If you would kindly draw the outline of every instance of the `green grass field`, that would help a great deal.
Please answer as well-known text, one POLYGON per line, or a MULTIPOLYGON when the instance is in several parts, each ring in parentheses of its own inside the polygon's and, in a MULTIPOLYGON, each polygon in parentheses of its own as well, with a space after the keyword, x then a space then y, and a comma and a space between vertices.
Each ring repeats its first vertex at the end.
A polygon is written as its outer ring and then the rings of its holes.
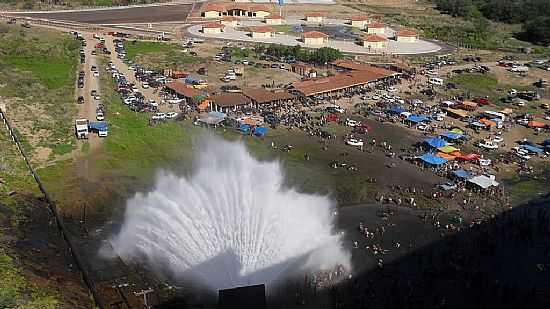
POLYGON ((124 44, 127 54, 127 58, 150 69, 161 70, 168 68, 184 70, 186 65, 196 64, 206 61, 200 57, 192 56, 183 52, 183 48, 176 44, 172 43, 141 41, 129 41, 124 44))
POLYGON ((18 26, 0 25, 0 68, 2 72, 0 76, 0 96, 8 99, 7 107, 9 116, 18 124, 16 127, 25 143, 27 152, 31 152, 38 146, 52 149, 52 158, 73 151, 75 143, 72 131, 72 118, 76 111, 76 107, 74 103, 74 87, 76 75, 79 45, 78 41, 58 32, 36 28, 26 29, 18 26))

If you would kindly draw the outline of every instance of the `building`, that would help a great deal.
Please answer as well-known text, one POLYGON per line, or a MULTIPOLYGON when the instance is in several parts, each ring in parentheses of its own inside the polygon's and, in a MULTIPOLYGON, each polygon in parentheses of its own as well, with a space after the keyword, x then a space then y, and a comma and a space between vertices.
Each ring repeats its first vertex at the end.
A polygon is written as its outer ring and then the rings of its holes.
POLYGON ((240 93, 225 93, 214 95, 208 98, 209 102, 210 108, 213 111, 223 112, 226 113, 230 111, 236 111, 242 108, 247 106, 251 106, 251 102, 249 98, 240 93))
POLYGON ((291 65, 291 72, 295 73, 307 78, 315 78, 317 75, 317 70, 313 67, 308 64, 299 62, 298 62, 291 65))
POLYGON ((276 31, 274 28, 267 26, 259 26, 255 27, 249 27, 250 35, 253 38, 257 39, 270 38, 274 36, 276 31))
POLYGON ((226 26, 234 27, 238 26, 239 19, 233 16, 223 16, 221 20, 221 24, 225 25, 226 26))
POLYGON ((316 31, 310 31, 302 34, 302 41, 307 45, 321 45, 327 42, 328 42, 328 35, 324 33, 316 31))
POLYGON ((307 97, 318 95, 329 95, 329 96, 342 94, 349 90, 363 89, 367 87, 376 85, 376 84, 394 76, 395 73, 384 69, 372 67, 369 67, 363 70, 347 72, 348 73, 339 73, 333 76, 296 82, 292 84, 293 91, 300 96, 307 97))
POLYGON ((285 89, 269 90, 262 88, 255 88, 253 89, 244 89, 242 93, 248 98, 249 98, 253 106, 257 108, 264 107, 281 107, 292 103, 296 96, 292 94, 285 89))
POLYGON ((378 35, 374 34, 370 34, 362 38, 362 45, 367 48, 370 49, 383 49, 387 48, 388 44, 388 39, 385 37, 378 35))
POLYGON ((207 3, 201 10, 201 16, 205 18, 218 18, 224 16, 251 17, 249 18, 264 18, 270 15, 270 10, 268 6, 259 4, 237 3, 207 3))
POLYGON ((202 32, 206 34, 218 34, 223 32, 225 26, 223 24, 219 23, 208 23, 202 25, 202 32))
POLYGON ((320 12, 309 12, 311 13, 306 13, 304 16, 305 21, 313 23, 317 23, 321 24, 324 23, 325 18, 325 14, 320 12))
POLYGON ((226 12, 225 7, 223 4, 209 3, 202 9, 201 14, 201 16, 207 18, 216 18, 221 17, 223 12, 226 12))
POLYGON ((402 42, 413 43, 417 41, 418 40, 418 36, 417 32, 411 30, 405 29, 398 31, 395 35, 397 43, 398 42, 402 42))
POLYGON ((194 101, 202 94, 197 89, 190 87, 183 82, 177 80, 170 82, 165 85, 165 89, 169 93, 178 97, 179 98, 184 99, 186 104, 193 104, 198 103, 194 101))
POLYGON ((362 29, 366 29, 367 25, 372 22, 371 21, 370 17, 369 17, 365 15, 354 15, 356 16, 351 16, 350 20, 350 24, 353 28, 354 27, 362 29))
POLYGON ((369 23, 367 26, 367 33, 370 34, 376 34, 381 35, 385 34, 385 25, 381 23, 369 23))
POLYGON ((283 24, 283 19, 281 15, 277 14, 271 14, 265 18, 265 23, 268 25, 279 25, 283 24))

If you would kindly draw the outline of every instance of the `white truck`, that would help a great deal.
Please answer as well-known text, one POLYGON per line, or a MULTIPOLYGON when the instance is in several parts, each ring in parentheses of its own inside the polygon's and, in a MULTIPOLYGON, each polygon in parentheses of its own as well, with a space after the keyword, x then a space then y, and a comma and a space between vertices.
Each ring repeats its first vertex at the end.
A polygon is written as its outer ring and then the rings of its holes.
POLYGON ((76 119, 75 122, 75 133, 77 138, 80 139, 84 139, 88 138, 89 130, 89 121, 86 119, 76 119))

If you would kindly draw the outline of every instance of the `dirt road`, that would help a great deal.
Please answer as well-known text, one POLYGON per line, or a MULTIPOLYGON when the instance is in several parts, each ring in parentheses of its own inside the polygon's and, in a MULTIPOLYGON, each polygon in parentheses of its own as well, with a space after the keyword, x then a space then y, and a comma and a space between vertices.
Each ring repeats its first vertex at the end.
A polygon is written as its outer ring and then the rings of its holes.
MULTIPOLYGON (((78 114, 77 118, 82 118, 87 119, 90 121, 96 121, 96 109, 100 100, 95 100, 91 95, 91 91, 95 90, 100 94, 99 78, 93 76, 93 72, 91 70, 92 66, 98 66, 97 56, 91 54, 96 43, 91 33, 83 33, 85 39, 88 45, 84 49, 86 57, 86 63, 79 65, 79 71, 85 71, 84 84, 84 88, 77 88, 76 92, 76 97, 80 96, 84 96, 84 104, 78 104, 78 114)), ((89 134, 88 139, 91 150, 95 149, 101 144, 101 139, 95 134, 89 134)))
POLYGON ((134 83, 145 98, 147 100, 153 100, 159 104, 159 111, 164 112, 173 111, 177 111, 177 106, 164 103, 161 96, 159 91, 153 88, 144 88, 141 82, 137 80, 135 76, 135 72, 129 68, 129 67, 122 59, 118 58, 115 49, 112 36, 105 36, 106 42, 106 46, 111 52, 110 59, 118 70, 126 77, 129 83, 134 83))

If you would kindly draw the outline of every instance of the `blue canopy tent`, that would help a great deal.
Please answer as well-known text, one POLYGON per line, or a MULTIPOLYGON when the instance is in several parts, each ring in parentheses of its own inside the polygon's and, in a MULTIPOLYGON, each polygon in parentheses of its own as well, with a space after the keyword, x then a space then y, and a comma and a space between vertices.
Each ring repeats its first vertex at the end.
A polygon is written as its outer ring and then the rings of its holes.
POLYGON ((101 122, 90 122, 89 125, 89 129, 92 130, 103 131, 107 131, 108 127, 107 123, 103 121, 101 122))
POLYGON ((241 124, 239 127, 239 131, 244 134, 244 133, 248 133, 250 130, 250 125, 246 124, 241 124))
POLYGON ((535 146, 529 145, 522 145, 521 147, 526 150, 530 152, 539 154, 543 152, 544 150, 541 148, 535 146))
POLYGON ((388 113, 393 114, 400 114, 406 110, 404 109, 400 106, 394 106, 390 108, 389 107, 388 113))
POLYGON ((226 118, 226 114, 221 112, 211 111, 213 112, 209 112, 208 115, 212 117, 224 119, 226 118))
POLYGON ((195 81, 196 83, 196 80, 190 75, 188 75, 185 79, 185 83, 188 84, 194 84, 195 81))
POLYGON ((440 135, 440 136, 450 140, 458 140, 464 137, 464 135, 448 131, 449 132, 445 132, 441 134, 440 135))
POLYGON ((429 121, 429 118, 425 116, 419 115, 412 115, 405 119, 405 120, 410 122, 417 123, 423 122, 425 121, 429 121))
POLYGON ((267 132, 267 128, 263 127, 256 127, 254 130, 254 135, 259 136, 264 136, 267 132))
POLYGON ((438 166, 446 163, 447 161, 447 160, 429 153, 427 153, 420 157, 421 160, 426 163, 430 165, 433 165, 438 166))
POLYGON ((461 169, 453 172, 454 175, 458 178, 466 180, 471 178, 474 176, 471 173, 461 169))
POLYGON ((444 140, 440 138, 436 137, 432 137, 434 138, 428 138, 423 142, 434 148, 444 147, 445 146, 449 144, 444 140))

